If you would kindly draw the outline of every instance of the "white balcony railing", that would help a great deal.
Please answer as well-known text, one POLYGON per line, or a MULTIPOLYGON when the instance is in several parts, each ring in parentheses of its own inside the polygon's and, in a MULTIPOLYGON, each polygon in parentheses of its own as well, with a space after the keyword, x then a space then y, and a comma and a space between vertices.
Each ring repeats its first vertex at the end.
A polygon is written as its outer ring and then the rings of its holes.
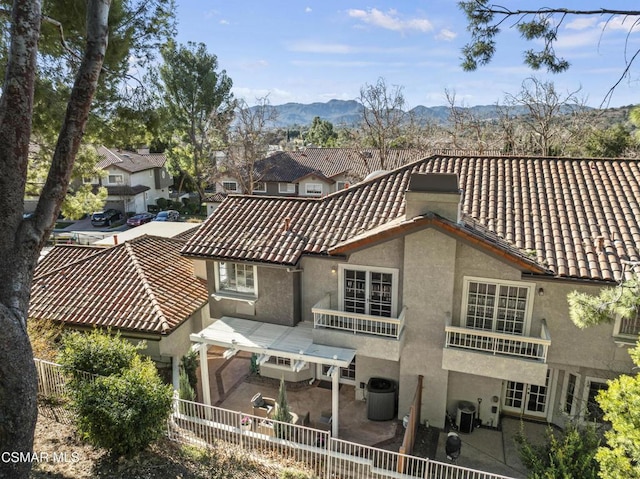
POLYGON ((545 321, 542 320, 541 338, 520 336, 509 334, 446 325, 445 329, 446 333, 446 347, 478 351, 496 355, 510 356, 525 359, 534 360, 546 363, 548 350, 551 343, 550 335, 545 321))
POLYGON ((330 309, 330 296, 327 295, 312 307, 312 311, 314 318, 314 328, 321 328, 336 329, 351 332, 355 334, 366 334, 393 338, 398 339, 404 326, 405 312, 406 308, 404 307, 397 318, 391 318, 341 311, 330 309))

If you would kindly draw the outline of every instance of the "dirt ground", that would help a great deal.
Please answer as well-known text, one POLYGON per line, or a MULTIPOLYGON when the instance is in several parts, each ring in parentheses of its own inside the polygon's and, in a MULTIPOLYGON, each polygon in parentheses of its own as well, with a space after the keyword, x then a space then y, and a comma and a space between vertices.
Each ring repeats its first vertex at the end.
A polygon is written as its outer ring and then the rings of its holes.
MULTIPOLYGON (((40 459, 39 463, 34 461, 30 478, 35 479, 53 478, 58 479, 112 478, 117 479, 155 479, 159 478, 184 479, 216 478, 235 479, 270 479, 280 477, 283 470, 294 467, 294 465, 282 465, 282 458, 272 458, 254 455, 228 448, 207 450, 187 446, 183 446, 164 438, 142 453, 128 459, 123 458, 113 459, 105 451, 94 448, 83 442, 72 425, 61 423, 41 412, 39 415, 35 434, 34 451, 40 459)), ((305 475, 296 477, 311 477, 305 475)))

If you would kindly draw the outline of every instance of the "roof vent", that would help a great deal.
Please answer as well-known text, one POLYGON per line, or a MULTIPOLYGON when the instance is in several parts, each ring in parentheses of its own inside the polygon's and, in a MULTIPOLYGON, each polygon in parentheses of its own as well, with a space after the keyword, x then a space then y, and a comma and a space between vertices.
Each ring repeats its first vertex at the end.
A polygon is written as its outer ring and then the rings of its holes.
POLYGON ((283 230, 285 232, 286 232, 290 230, 291 217, 287 217, 284 219, 283 230))

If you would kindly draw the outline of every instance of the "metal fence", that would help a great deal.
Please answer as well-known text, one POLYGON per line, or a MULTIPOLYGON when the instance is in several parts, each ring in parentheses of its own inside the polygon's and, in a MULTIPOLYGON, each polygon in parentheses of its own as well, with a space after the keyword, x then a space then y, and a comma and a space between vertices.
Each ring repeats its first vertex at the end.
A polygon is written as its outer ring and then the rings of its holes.
MULTIPOLYGON (((507 477, 466 468, 363 445, 331 437, 329 432, 302 425, 296 425, 181 399, 175 397, 172 412, 167 424, 167 437, 179 443, 208 447, 222 441, 235 445, 247 451, 268 451, 304 464, 320 478, 363 479, 419 478, 440 479, 444 478, 467 479, 511 479, 507 477)), ((66 397, 66 376, 61 365, 36 359, 39 381, 39 392, 45 403, 41 410, 49 411, 46 402, 55 403, 59 401, 57 408, 61 422, 68 422, 71 415, 64 405, 66 397)))

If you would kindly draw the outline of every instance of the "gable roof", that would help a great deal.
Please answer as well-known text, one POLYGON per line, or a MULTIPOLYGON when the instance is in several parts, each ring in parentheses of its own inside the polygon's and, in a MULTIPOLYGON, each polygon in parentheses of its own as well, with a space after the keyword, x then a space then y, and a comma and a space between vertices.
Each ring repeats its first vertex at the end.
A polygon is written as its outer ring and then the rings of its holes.
POLYGON ((129 151, 118 151, 102 146, 98 148, 98 153, 101 158, 97 165, 97 169, 105 169, 111 166, 115 166, 129 173, 133 173, 155 168, 162 168, 165 164, 167 160, 164 154, 140 154, 129 151))
POLYGON ((59 321, 72 326, 111 327, 122 330, 159 335, 169 333, 208 302, 206 283, 195 277, 192 262, 178 253, 185 241, 151 236, 144 236, 109 248, 103 248, 83 257, 79 253, 76 261, 71 260, 70 246, 64 246, 64 252, 57 253, 58 246, 54 247, 46 263, 37 267, 33 278, 29 317, 59 321))
MULTIPOLYGON (((303 178, 314 174, 320 177, 329 179, 340 174, 346 174, 356 178, 363 178, 371 171, 382 169, 379 150, 375 149, 369 149, 359 150, 347 148, 308 148, 303 150, 278 152, 256 162, 255 169, 260 175, 260 181, 283 182, 297 182, 303 178)), ((385 169, 394 169, 425 156, 420 151, 412 149, 392 149, 388 151, 385 169)))
POLYGON ((624 261, 640 261, 640 164, 637 160, 458 156, 435 155, 415 162, 383 175, 321 198, 291 198, 230 195, 184 247, 183 253, 190 256, 242 261, 295 265, 302 255, 328 255, 332 247, 404 216, 404 196, 411 174, 432 172, 458 173, 462 195, 462 222, 488 241, 520 252, 557 277, 608 281, 619 280, 625 267, 624 261), (289 218, 289 229, 284 229, 285 218, 289 218))

